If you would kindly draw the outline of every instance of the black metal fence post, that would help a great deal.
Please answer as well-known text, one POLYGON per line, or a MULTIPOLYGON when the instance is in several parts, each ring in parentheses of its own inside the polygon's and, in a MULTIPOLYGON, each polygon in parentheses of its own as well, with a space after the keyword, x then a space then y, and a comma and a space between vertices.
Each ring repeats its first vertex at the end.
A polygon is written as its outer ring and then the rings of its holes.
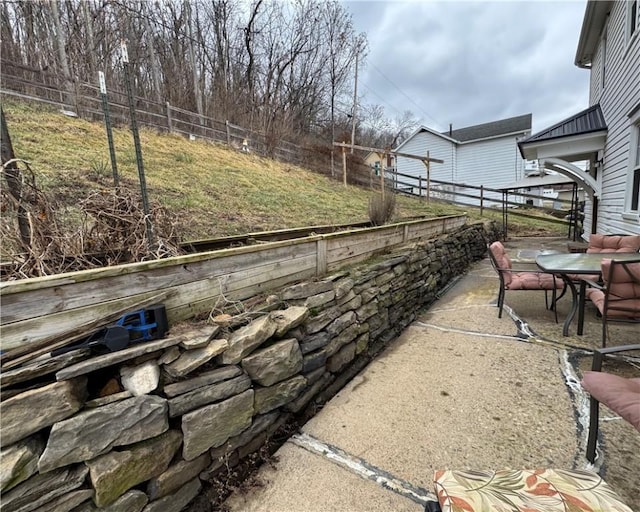
POLYGON ((104 117, 108 141, 108 145, 114 182, 116 189, 119 185, 119 177, 117 168, 116 157, 112 132, 112 127, 107 96, 106 83, 104 73, 101 71, 98 72, 100 90, 104 117))
POLYGON ((121 45, 123 65, 125 77, 125 82, 129 105, 131 127, 133 135, 137 165, 140 183, 143 208, 145 219, 146 232, 148 249, 151 251, 154 241, 151 221, 146 182, 143 164, 141 147, 136 119, 134 99, 132 89, 129 68, 129 62, 126 44, 122 41, 121 45))

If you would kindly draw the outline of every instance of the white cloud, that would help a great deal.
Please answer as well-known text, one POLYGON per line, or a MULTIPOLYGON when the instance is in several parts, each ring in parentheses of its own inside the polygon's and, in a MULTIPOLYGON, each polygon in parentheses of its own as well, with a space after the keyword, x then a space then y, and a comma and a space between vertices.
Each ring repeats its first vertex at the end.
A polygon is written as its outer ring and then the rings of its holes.
POLYGON ((370 44, 367 64, 361 74, 362 91, 367 95, 365 101, 383 105, 388 116, 392 117, 405 110, 411 110, 428 126, 443 130, 451 123, 457 128, 532 112, 535 132, 588 107, 588 71, 579 69, 573 63, 586 2, 525 2, 385 1, 345 1, 344 5, 352 14, 357 30, 366 32, 370 44))

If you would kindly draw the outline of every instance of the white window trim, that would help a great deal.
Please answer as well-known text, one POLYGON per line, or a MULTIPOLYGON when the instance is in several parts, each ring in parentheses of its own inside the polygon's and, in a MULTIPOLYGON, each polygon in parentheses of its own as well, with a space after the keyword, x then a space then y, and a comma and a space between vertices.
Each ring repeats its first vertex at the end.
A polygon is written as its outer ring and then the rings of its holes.
POLYGON ((635 162, 636 156, 634 153, 638 147, 638 141, 640 138, 640 108, 636 108, 633 113, 629 116, 629 128, 630 132, 628 165, 627 170, 627 182, 624 206, 622 217, 627 220, 634 220, 640 222, 640 207, 635 211, 631 211, 632 190, 634 174, 636 167, 635 162))

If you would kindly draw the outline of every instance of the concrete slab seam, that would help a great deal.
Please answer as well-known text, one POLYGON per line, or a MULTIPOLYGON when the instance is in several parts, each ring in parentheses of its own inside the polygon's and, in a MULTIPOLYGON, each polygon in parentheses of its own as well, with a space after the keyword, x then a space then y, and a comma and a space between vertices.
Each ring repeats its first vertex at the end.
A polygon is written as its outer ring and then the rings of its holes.
POLYGON ((497 306, 494 304, 474 304, 466 306, 459 306, 457 305, 453 307, 433 307, 429 308, 429 313, 433 314, 437 313, 458 312, 462 310, 466 310, 484 308, 494 308, 497 306))
POLYGON ((348 470, 366 480, 372 481, 384 488, 390 490, 423 506, 429 501, 437 501, 436 495, 425 489, 413 485, 406 481, 396 477, 385 471, 370 464, 358 457, 351 455, 337 447, 321 441, 305 433, 293 435, 290 439, 294 444, 310 452, 324 457, 341 467, 348 470))
POLYGON ((434 324, 427 323, 419 321, 417 321, 414 323, 422 327, 431 328, 444 332, 451 332, 461 334, 465 334, 482 337, 503 339, 520 341, 521 338, 514 336, 495 334, 490 334, 473 331, 458 329, 441 327, 434 324))
MULTIPOLYGON (((574 459, 574 465, 576 465, 586 450, 590 414, 589 409, 589 399, 588 395, 581 386, 580 381, 573 366, 569 360, 569 353, 565 350, 560 350, 558 355, 561 363, 561 371, 570 394, 574 408, 577 422, 579 427, 577 432, 578 438, 578 448, 579 452, 574 459)), ((601 457, 597 457, 594 465, 585 460, 584 469, 594 470, 598 471, 602 462, 601 457)), ((598 445, 597 449, 596 453, 598 453, 598 445)))
POLYGON ((518 337, 520 338, 533 339, 531 338, 537 339, 537 336, 533 330, 529 327, 528 323, 523 320, 516 314, 514 310, 507 305, 503 305, 503 308, 514 322, 518 330, 518 337))

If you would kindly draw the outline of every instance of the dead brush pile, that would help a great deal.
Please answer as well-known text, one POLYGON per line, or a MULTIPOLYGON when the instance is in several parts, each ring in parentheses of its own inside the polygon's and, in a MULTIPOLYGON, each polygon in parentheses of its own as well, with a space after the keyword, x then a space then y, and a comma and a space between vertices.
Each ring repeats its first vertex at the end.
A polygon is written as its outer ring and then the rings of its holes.
POLYGON ((159 206, 151 206, 149 217, 153 228, 153 239, 150 245, 147 240, 145 220, 139 193, 132 192, 136 187, 124 185, 117 188, 102 188, 91 193, 74 205, 59 205, 37 187, 35 175, 27 162, 21 162, 20 181, 18 188, 15 182, 1 188, 2 210, 0 233, 2 240, 2 280, 11 280, 50 275, 66 272, 169 257, 181 254, 180 241, 176 233, 176 223, 165 209, 159 206))

